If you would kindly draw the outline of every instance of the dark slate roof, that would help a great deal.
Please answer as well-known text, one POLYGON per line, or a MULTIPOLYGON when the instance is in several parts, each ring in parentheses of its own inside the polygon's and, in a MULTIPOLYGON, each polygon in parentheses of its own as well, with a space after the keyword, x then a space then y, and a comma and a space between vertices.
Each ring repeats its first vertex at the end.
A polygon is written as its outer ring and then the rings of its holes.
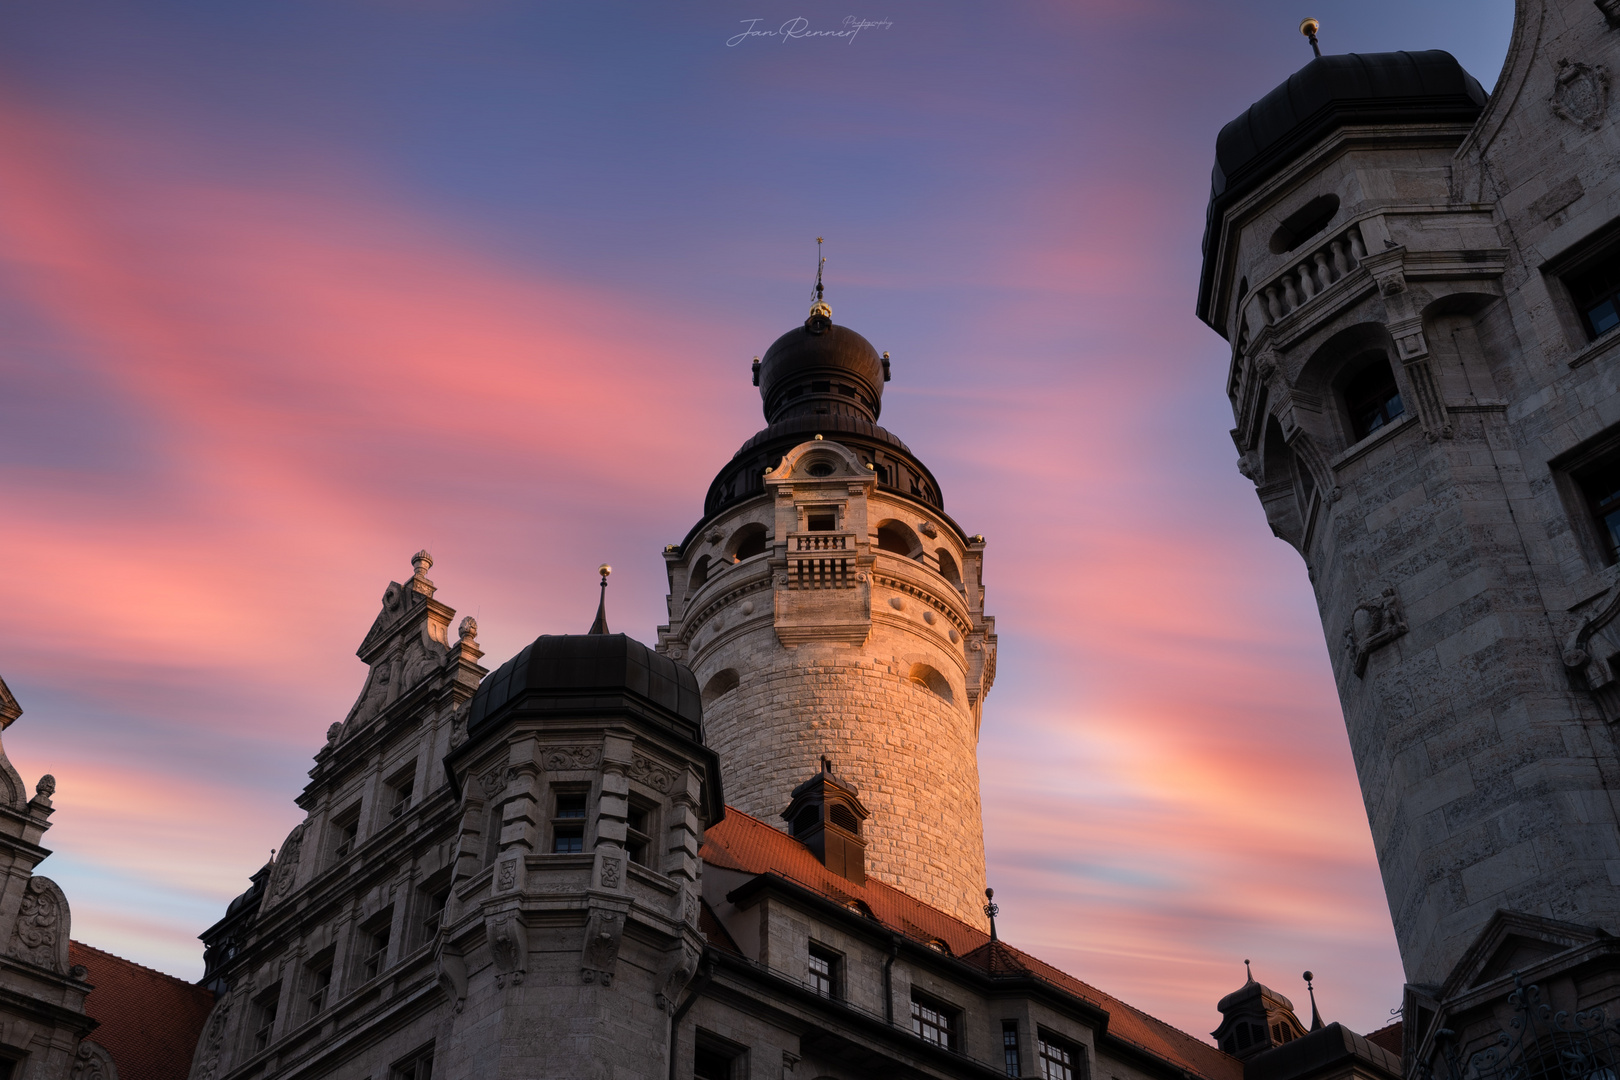
POLYGON ((509 705, 520 702, 529 708, 561 708, 577 712, 631 709, 695 741, 701 741, 701 702, 695 676, 689 668, 623 634, 589 634, 585 635, 543 635, 483 680, 470 705, 468 735, 474 739, 509 705))
POLYGON ((787 331, 769 347, 761 362, 757 379, 768 424, 791 414, 812 412, 812 402, 829 399, 840 405, 857 408, 875 421, 880 413, 885 372, 883 362, 870 342, 853 329, 811 317, 803 326, 787 331), (856 395, 842 395, 834 391, 819 392, 808 390, 808 383, 823 380, 850 384, 856 395))
POLYGON ((1324 1075, 1344 1076, 1352 1073, 1345 1065, 1356 1065, 1355 1074, 1380 1080, 1400 1080, 1402 1073, 1402 1058, 1336 1022, 1292 1041, 1271 1049, 1251 1059, 1245 1067, 1244 1080, 1307 1080, 1324 1075))
POLYGON ((1205 264, 1198 300, 1200 318, 1209 323, 1212 243, 1223 211, 1231 203, 1339 127, 1352 124, 1473 123, 1488 100, 1489 94, 1448 52, 1430 51, 1330 55, 1314 59, 1224 127, 1217 138, 1204 248, 1205 264))
POLYGON ((113 1060, 120 1080, 184 1080, 189 1074, 196 1045, 213 1004, 213 992, 76 941, 69 941, 69 963, 87 967, 86 980, 94 987, 85 1000, 85 1013, 100 1024, 89 1037, 107 1049, 113 1060))

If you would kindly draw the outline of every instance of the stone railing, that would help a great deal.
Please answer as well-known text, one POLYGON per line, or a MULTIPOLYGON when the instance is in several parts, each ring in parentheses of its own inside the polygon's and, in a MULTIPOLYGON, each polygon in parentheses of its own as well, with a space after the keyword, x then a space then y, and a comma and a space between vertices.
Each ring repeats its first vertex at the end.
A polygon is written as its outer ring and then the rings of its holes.
POLYGON ((815 533, 795 535, 795 551, 841 551, 849 549, 850 534, 815 533))
POLYGON ((1358 224, 1347 229, 1256 289, 1256 305, 1264 325, 1273 325, 1323 291, 1355 270, 1367 253, 1358 224))

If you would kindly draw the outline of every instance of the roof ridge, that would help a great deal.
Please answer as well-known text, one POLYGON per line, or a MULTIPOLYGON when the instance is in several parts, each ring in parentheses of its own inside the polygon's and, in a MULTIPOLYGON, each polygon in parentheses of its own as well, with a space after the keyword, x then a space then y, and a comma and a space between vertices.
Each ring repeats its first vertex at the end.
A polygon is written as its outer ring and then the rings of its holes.
POLYGON ((202 989, 192 982, 166 972, 148 966, 78 940, 70 938, 70 945, 81 949, 86 950, 164 978, 190 989, 202 989))

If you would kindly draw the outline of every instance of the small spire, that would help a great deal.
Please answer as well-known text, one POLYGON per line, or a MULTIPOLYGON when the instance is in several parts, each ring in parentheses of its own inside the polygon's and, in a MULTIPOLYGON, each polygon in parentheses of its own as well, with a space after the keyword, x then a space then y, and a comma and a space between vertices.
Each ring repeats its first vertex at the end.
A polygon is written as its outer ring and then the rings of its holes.
POLYGON ((986 901, 983 910, 989 920, 990 926, 990 934, 992 942, 997 941, 997 929, 995 921, 996 917, 999 913, 999 906, 993 900, 994 893, 992 888, 987 887, 985 891, 986 901))
POLYGON ((821 316, 830 320, 832 314, 830 307, 824 300, 823 269, 825 261, 821 254, 823 238, 817 236, 818 254, 818 262, 816 280, 810 312, 811 317, 821 316))
POLYGON ((1300 25, 1300 31, 1308 40, 1316 57, 1320 59, 1321 53, 1318 42, 1317 34, 1320 28, 1319 20, 1315 18, 1305 18, 1300 25))
POLYGON ((831 760, 825 755, 820 755, 821 771, 825 774, 831 774, 833 771, 833 766, 831 760))
POLYGON ((1306 982, 1312 1006, 1312 1018, 1311 1031, 1317 1031, 1323 1029, 1324 1025, 1314 997, 1314 988, 1312 984, 1313 973, 1308 970, 1303 973, 1303 977, 1306 982))
POLYGON ((600 588, 599 605, 595 620, 587 634, 594 635, 606 635, 610 633, 607 623, 605 612, 605 592, 607 585, 607 580, 612 571, 611 565, 602 564, 598 571, 601 577, 600 588))
POLYGON ((1254 983, 1255 981, 1253 977, 1249 959, 1245 959, 1244 962, 1246 970, 1246 985, 1254 983))

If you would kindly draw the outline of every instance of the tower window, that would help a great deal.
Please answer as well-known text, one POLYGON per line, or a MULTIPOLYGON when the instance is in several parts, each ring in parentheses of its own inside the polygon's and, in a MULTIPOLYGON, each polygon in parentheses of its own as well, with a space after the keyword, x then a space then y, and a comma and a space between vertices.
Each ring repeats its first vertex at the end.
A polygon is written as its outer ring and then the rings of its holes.
POLYGON ((1620 325, 1620 247, 1598 263, 1566 277, 1565 283, 1580 315, 1588 338, 1594 340, 1620 325))
POLYGON ((1610 563, 1620 554, 1620 454, 1578 474, 1577 480, 1596 524, 1610 563))
POLYGON ((312 1018, 320 1014, 328 1002, 332 979, 334 950, 329 947, 306 965, 306 982, 308 1010, 307 1016, 312 1018))
POLYGON ((582 792, 562 792, 555 795, 555 807, 552 821, 553 839, 552 852, 557 853, 583 853, 584 829, 586 814, 586 795, 582 792))
POLYGON ((820 813, 818 807, 812 804, 801 809, 793 821, 793 834, 797 837, 808 833, 820 822, 820 813))
POLYGON ((347 857, 353 850, 357 842, 360 813, 360 807, 357 803, 334 819, 333 859, 340 860, 347 857))
POLYGON ((822 461, 811 464, 808 469, 809 474, 814 477, 824 477, 832 475, 835 470, 835 466, 829 462, 822 461))
POLYGON ((1017 1020, 1006 1020, 1002 1024, 1004 1069, 1006 1077, 1021 1077, 1021 1065, 1019 1053, 1018 1030, 1017 1020))
POLYGON ((959 1013, 949 1006, 914 991, 911 1002, 912 1032, 926 1041, 943 1048, 953 1050, 957 1049, 958 1034, 960 1026, 959 1013))
POLYGON ((705 708, 711 705, 714 701, 736 689, 740 684, 740 679, 737 672, 733 669, 727 668, 718 672, 708 680, 702 692, 702 702, 705 708))
POLYGON ((920 553, 921 545, 908 527, 896 521, 888 521, 878 524, 878 549, 908 557, 914 557, 920 553))
POLYGON ((273 1040, 275 1023, 277 1017, 280 987, 279 982, 255 999, 254 1006, 254 1053, 265 1050, 273 1040))
POLYGON ((433 1053, 434 1049, 433 1044, 429 1044, 392 1065, 389 1071, 389 1080, 432 1080, 433 1053))
POLYGON ((1387 359, 1380 355, 1362 369, 1344 385, 1343 395, 1350 421, 1354 441, 1358 442, 1392 422, 1404 413, 1404 403, 1387 359))
POLYGON ((693 565, 689 575, 689 588, 696 588, 707 582, 710 558, 706 555, 699 557, 693 565))
POLYGON ((632 799, 628 810, 627 823, 626 850, 630 861, 643 866, 651 866, 652 838, 654 827, 654 808, 637 799, 632 799))
POLYGON ((738 562, 764 553, 766 549, 766 531, 764 526, 758 523, 751 523, 738 530, 733 551, 733 561, 738 562))
POLYGON ((807 515, 807 531, 834 531, 836 527, 836 513, 815 513, 807 515))
POLYGON ((360 955, 359 974, 361 983, 375 978, 387 968, 387 955, 391 934, 392 908, 388 908, 369 922, 360 932, 360 955))
POLYGON ((416 763, 412 762, 400 770, 387 783, 390 805, 390 816, 395 819, 401 816, 410 808, 414 790, 414 778, 416 763))

